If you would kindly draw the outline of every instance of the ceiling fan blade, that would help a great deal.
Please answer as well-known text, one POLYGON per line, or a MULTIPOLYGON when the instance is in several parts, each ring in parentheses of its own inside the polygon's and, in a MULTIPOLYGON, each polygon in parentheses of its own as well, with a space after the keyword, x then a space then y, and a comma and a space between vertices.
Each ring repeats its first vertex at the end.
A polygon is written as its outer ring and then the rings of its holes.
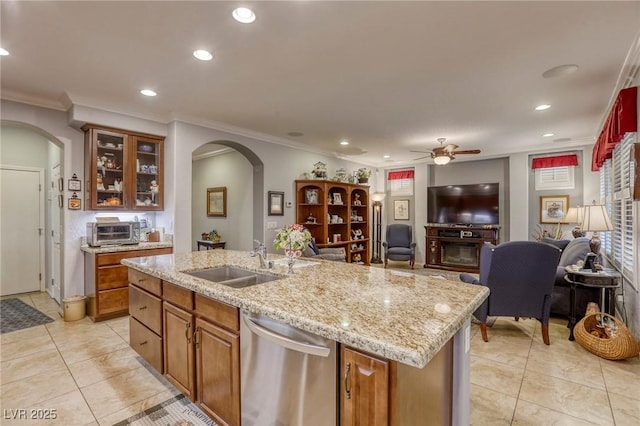
POLYGON ((453 144, 449 144, 443 147, 444 151, 449 152, 453 152, 457 147, 458 149, 458 145, 453 144))
POLYGON ((431 152, 429 151, 424 151, 410 150, 410 152, 419 153, 423 153, 428 154, 431 152))
POLYGON ((424 156, 413 159, 413 161, 420 160, 425 158, 429 158, 432 156, 430 155, 426 156, 424 156))
POLYGON ((455 151, 451 153, 454 154, 456 155, 459 154, 479 154, 481 151, 477 149, 475 150, 467 150, 455 151))
POLYGON ((439 148, 434 148, 432 152, 432 156, 440 156, 447 155, 448 153, 445 148, 441 147, 437 147, 439 148))

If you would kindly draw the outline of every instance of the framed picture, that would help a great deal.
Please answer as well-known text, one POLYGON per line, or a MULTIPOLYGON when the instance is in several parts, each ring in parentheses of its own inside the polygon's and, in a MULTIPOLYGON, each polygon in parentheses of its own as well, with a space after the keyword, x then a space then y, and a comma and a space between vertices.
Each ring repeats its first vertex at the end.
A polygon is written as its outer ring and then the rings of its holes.
POLYGON ((394 220, 409 220, 409 200, 394 200, 394 220))
POLYGON ((338 205, 342 205, 343 203, 342 199, 341 194, 336 192, 337 193, 333 193, 333 204, 338 205))
POLYGON ((565 217, 567 213, 569 204, 569 195, 555 195, 553 196, 540 196, 540 223, 565 223, 565 217))
POLYGON ((70 191, 74 191, 78 192, 81 191, 81 180, 76 178, 73 178, 68 180, 68 190, 70 191))
POLYGON ((75 192, 68 200, 68 209, 73 210, 80 210, 81 208, 81 200, 77 195, 75 192))
POLYGON ((306 189, 305 194, 305 203, 308 204, 318 204, 319 201, 318 196, 318 189, 306 189))
POLYGON ((227 187, 215 187, 213 188, 207 188, 207 198, 206 202, 207 208, 207 216, 222 217, 227 217, 227 187))
POLYGON ((272 191, 268 191, 268 215, 273 216, 280 216, 284 215, 284 192, 272 191))

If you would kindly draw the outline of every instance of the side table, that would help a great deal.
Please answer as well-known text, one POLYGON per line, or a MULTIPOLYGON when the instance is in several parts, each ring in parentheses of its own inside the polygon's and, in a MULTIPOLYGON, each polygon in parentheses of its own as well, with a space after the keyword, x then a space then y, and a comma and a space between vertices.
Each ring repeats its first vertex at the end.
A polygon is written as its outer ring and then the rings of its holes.
POLYGON ((197 240, 197 247, 200 252, 201 248, 205 248, 206 250, 219 248, 224 249, 227 242, 223 241, 217 241, 217 242, 209 240, 197 240))
POLYGON ((566 273, 564 278, 570 285, 570 312, 569 325, 570 331, 569 340, 574 341, 574 336, 573 329, 576 323, 576 286, 588 287, 601 289, 600 296, 600 308, 602 312, 615 316, 615 289, 620 286, 620 282, 621 274, 614 270, 607 268, 601 271, 594 272, 589 269, 579 269, 573 266, 568 266, 564 268, 566 273))

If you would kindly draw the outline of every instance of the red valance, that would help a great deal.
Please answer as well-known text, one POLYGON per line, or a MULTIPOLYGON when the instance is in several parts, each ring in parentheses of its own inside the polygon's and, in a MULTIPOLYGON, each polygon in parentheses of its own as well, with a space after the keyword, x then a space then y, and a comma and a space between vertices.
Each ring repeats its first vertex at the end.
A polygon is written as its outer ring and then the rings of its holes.
POLYGON ((549 168, 567 166, 578 166, 578 160, 576 154, 568 154, 570 155, 565 155, 549 157, 534 158, 532 162, 532 169, 549 168))
POLYGON ((388 180, 414 179, 414 170, 402 170, 400 171, 392 171, 388 172, 388 180))
POLYGON ((627 132, 637 132, 637 87, 631 87, 620 91, 612 108, 605 122, 602 130, 594 147, 592 155, 592 171, 598 171, 606 160, 610 158, 615 147, 624 137, 627 132))

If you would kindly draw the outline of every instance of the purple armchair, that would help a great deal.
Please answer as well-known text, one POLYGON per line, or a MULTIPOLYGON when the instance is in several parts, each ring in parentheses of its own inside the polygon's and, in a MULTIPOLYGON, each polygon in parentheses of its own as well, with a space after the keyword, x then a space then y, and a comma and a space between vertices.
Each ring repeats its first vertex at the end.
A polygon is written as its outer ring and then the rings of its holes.
POLYGON ((549 336, 548 327, 551 304, 551 296, 554 286, 556 270, 561 252, 558 248, 546 243, 530 241, 514 241, 502 243, 496 246, 486 243, 482 246, 480 256, 480 274, 478 280, 472 275, 464 273, 460 274, 460 279, 465 283, 488 286, 491 293, 487 300, 473 313, 481 325, 482 340, 488 341, 486 322, 488 316, 514 316, 516 320, 520 317, 532 317, 538 319, 542 325, 543 342, 549 346, 549 336))

